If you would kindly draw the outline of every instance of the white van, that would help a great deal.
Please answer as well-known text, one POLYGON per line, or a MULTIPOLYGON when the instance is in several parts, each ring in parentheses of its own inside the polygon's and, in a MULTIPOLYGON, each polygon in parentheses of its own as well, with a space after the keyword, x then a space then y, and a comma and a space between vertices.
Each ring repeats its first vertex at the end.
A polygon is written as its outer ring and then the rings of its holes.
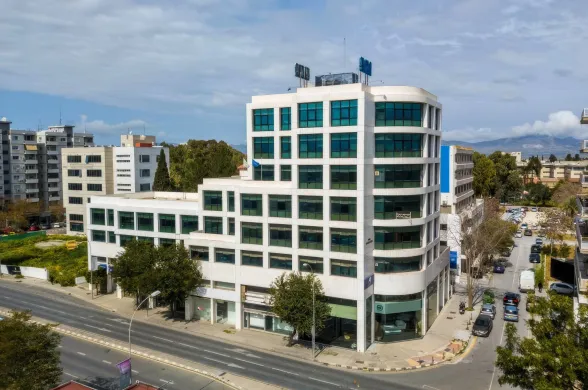
POLYGON ((535 289, 535 273, 530 270, 526 270, 521 272, 520 276, 519 287, 519 291, 522 292, 534 291, 535 289))

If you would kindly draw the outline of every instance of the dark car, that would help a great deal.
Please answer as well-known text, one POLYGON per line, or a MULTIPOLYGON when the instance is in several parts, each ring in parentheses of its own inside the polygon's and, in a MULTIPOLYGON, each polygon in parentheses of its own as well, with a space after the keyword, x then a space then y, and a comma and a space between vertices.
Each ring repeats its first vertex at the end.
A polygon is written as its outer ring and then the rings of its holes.
POLYGON ((514 247, 509 247, 502 250, 503 251, 499 254, 503 257, 509 257, 511 255, 513 248, 514 247))
POLYGON ((531 246, 531 251, 532 255, 534 253, 538 254, 541 253, 541 245, 536 244, 531 246))
POLYGON ((542 246, 543 245, 543 241, 542 238, 538 238, 535 240, 535 244, 539 246, 542 246))
POLYGON ((495 264, 494 262, 493 272, 495 273, 499 273, 504 274, 505 272, 505 267, 503 263, 497 262, 495 264))
POLYGON ((489 316, 485 315, 479 315, 474 324, 472 329, 472 333, 477 336, 483 336, 488 337, 493 327, 493 321, 489 316))
POLYGON ((524 232, 524 236, 532 236, 533 234, 532 230, 528 229, 527 228, 524 232))
POLYGON ((518 307, 520 300, 520 294, 511 292, 506 292, 503 298, 503 304, 506 305, 516 306, 518 307))
POLYGON ((539 263, 541 262, 540 255, 539 253, 531 253, 529 256, 529 262, 534 263, 539 263))

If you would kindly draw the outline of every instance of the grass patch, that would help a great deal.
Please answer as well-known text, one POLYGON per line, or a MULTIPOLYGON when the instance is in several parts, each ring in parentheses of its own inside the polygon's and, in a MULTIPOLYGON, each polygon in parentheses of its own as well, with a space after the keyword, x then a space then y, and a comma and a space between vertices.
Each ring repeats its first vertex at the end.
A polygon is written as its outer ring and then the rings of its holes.
POLYGON ((42 268, 46 268, 49 273, 49 278, 52 283, 57 283, 63 286, 71 286, 75 285, 75 277, 85 275, 87 268, 87 247, 86 238, 82 237, 61 235, 53 235, 51 236, 37 236, 11 241, 0 242, 0 257, 4 265, 26 266, 42 268), (55 241, 53 240, 74 241, 80 242, 80 244, 75 250, 68 250, 65 245, 43 249, 36 247, 37 243, 45 241, 55 241))

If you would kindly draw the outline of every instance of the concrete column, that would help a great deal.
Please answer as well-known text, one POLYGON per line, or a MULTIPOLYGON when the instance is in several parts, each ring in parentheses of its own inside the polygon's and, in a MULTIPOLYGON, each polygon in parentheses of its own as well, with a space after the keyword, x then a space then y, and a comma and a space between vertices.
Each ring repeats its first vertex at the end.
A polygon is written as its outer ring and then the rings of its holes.
POLYGON ((427 296, 426 298, 427 292, 427 288, 425 285, 425 288, 422 293, 422 313, 421 332, 421 336, 423 336, 426 334, 427 324, 427 296))
POLYGON ((194 307, 193 296, 192 298, 191 296, 186 299, 185 304, 185 319, 186 321, 190 321, 193 319, 194 315, 194 307))
POLYGON ((435 307, 436 311, 437 317, 439 313, 439 300, 442 294, 442 293, 440 290, 440 285, 439 287, 440 281, 441 276, 442 278, 442 274, 438 274, 440 275, 436 278, 437 280, 437 292, 436 309, 435 307))
POLYGON ((211 312, 210 321, 211 324, 215 324, 216 322, 216 310, 215 299, 211 298, 210 299, 211 304, 210 309, 210 314, 211 312))
POLYGON ((123 292, 121 287, 118 283, 116 286, 116 294, 118 299, 122 299, 123 296, 123 292))
POLYGON ((148 302, 148 307, 149 309, 153 309, 154 307, 154 302, 155 304, 154 300, 155 301, 153 297, 149 297, 148 302))

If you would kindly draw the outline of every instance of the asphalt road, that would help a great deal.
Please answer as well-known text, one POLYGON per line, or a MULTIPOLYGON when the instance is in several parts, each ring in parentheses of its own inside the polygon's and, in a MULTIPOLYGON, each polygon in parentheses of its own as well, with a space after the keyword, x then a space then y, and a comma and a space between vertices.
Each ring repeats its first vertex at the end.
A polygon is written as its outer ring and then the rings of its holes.
MULTIPOLYGON (((61 359, 61 365, 63 369, 62 382, 72 380, 103 390, 119 390, 119 374, 115 364, 129 357, 124 353, 71 337, 63 337, 60 347, 61 359)), ((201 376, 173 367, 137 357, 132 357, 133 381, 137 380, 154 385, 166 390, 188 389, 201 390, 225 390, 231 388, 223 384, 201 376)))

